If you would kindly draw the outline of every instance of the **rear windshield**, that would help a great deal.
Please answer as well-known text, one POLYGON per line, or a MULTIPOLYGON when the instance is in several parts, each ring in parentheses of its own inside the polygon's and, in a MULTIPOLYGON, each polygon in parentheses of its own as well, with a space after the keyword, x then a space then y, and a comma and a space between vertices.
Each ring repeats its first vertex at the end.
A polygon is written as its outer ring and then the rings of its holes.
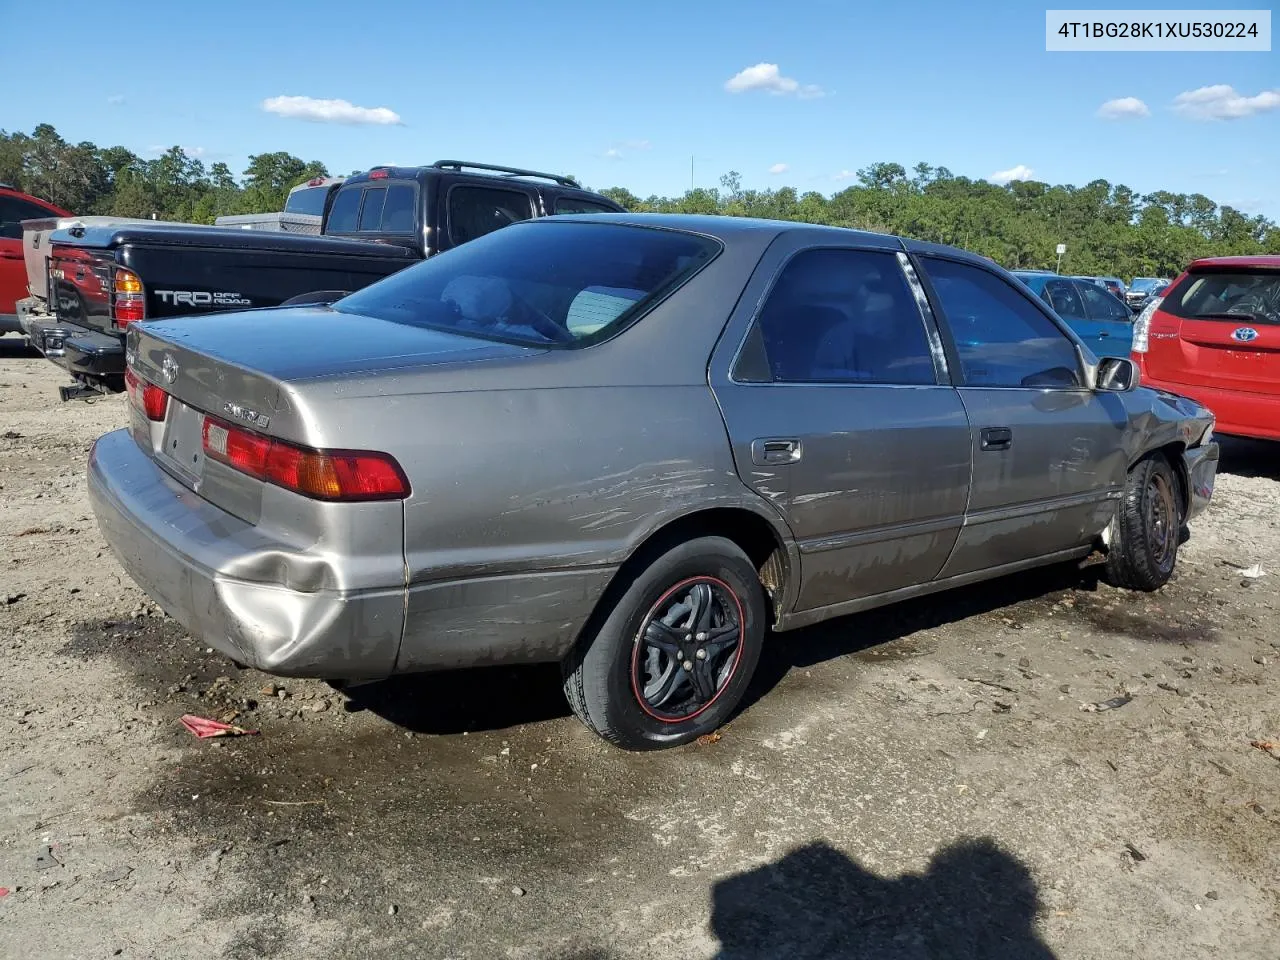
POLYGON ((324 205, 329 188, 328 184, 323 186, 297 188, 289 193, 285 206, 285 212, 319 216, 323 214, 324 205))
POLYGON ((1162 311, 1184 319, 1218 319, 1229 322, 1247 321, 1253 323, 1280 324, 1280 270, 1244 270, 1199 272, 1189 275, 1165 297, 1161 305, 1162 311))
POLYGON ((582 346, 608 337, 714 257, 721 247, 712 239, 675 231, 613 224, 543 222, 517 224, 492 232, 395 274, 333 304, 334 309, 410 325, 523 344, 562 347, 582 346))

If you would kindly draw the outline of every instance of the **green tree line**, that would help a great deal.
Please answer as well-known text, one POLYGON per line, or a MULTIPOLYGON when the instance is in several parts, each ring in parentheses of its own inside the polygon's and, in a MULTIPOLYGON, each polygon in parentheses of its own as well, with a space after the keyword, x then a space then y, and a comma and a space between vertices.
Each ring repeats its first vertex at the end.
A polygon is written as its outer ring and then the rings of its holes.
MULTIPOLYGON (((1063 272, 1122 276, 1173 276, 1194 258, 1210 255, 1280 253, 1280 226, 1263 216, 1251 216, 1203 195, 1157 191, 1143 195, 1126 186, 1096 179, 1082 187, 1021 180, 1002 186, 953 174, 945 167, 919 163, 909 172, 898 163, 880 162, 857 171, 855 183, 829 197, 815 191, 801 193, 792 187, 764 190, 744 189, 737 171, 722 176, 719 188, 692 188, 679 197, 639 197, 622 186, 600 191, 629 210, 765 217, 886 232, 963 247, 1011 268, 1053 268, 1057 243, 1066 243, 1063 272)), ((224 162, 206 164, 176 146, 149 160, 123 147, 67 142, 48 124, 40 124, 29 134, 0 132, 0 180, 76 212, 210 223, 220 215, 280 211, 290 188, 314 176, 327 175, 326 165, 280 152, 253 155, 238 179, 224 162)))

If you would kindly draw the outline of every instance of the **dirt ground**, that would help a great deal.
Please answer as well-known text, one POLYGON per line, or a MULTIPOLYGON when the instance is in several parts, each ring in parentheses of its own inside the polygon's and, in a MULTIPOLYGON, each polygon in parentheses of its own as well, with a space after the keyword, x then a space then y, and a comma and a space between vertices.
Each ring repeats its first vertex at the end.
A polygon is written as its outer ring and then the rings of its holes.
POLYGON ((277 681, 218 658, 152 606, 107 553, 85 496, 84 465, 93 439, 124 422, 124 399, 59 404, 59 372, 9 338, 0 341, 0 958, 575 958, 1010 958, 1223 957, 1274 960, 1280 953, 1280 757, 1250 744, 1279 738, 1280 449, 1240 442, 1227 445, 1215 500, 1184 547, 1175 581, 1155 596, 1113 591, 1087 571, 1051 569, 774 638, 747 708, 716 743, 630 756, 598 741, 567 714, 554 668, 426 676, 339 693, 319 682, 277 681), (177 722, 186 713, 236 719, 260 736, 197 742, 177 722), (1133 700, 1109 711, 1083 709, 1128 693, 1133 700))

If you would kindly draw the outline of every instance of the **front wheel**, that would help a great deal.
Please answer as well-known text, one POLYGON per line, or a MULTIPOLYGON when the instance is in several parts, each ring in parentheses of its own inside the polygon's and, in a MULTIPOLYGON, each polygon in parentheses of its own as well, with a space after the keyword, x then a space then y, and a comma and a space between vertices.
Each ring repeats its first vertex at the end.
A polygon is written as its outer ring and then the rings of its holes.
POLYGON ((564 689, 572 710, 588 727, 609 741, 632 751, 680 745, 712 731, 724 723, 739 704, 759 660, 766 627, 765 596, 756 571, 748 556, 733 542, 719 537, 703 537, 680 544, 658 557, 608 602, 564 666, 564 689))
POLYGON ((1130 470, 1118 513, 1116 537, 1110 545, 1106 564, 1107 580, 1115 586, 1148 592, 1158 589, 1169 580, 1175 567, 1182 526, 1182 510, 1179 504, 1179 487, 1169 462, 1161 455, 1156 454, 1143 459, 1130 470))

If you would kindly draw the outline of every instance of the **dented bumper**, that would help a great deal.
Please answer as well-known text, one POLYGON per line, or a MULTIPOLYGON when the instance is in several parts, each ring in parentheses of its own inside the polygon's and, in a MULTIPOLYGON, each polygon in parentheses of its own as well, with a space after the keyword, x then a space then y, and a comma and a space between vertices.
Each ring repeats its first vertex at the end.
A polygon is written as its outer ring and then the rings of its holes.
POLYGON ((342 679, 377 679, 393 673, 403 629, 405 598, 404 584, 357 590, 333 589, 333 577, 302 576, 293 582, 309 582, 315 589, 297 589, 276 581, 246 579, 244 571, 314 570, 318 558, 310 551, 271 539, 262 529, 232 516, 176 482, 144 454, 127 431, 119 430, 102 437, 91 451, 88 474, 90 498, 104 537, 126 571, 162 608, 196 638, 234 660, 274 674, 342 679))
POLYGON ((1187 521, 1202 513, 1209 504, 1213 493, 1219 461, 1219 444, 1211 441, 1186 450, 1183 456, 1190 488, 1188 498, 1187 521))

